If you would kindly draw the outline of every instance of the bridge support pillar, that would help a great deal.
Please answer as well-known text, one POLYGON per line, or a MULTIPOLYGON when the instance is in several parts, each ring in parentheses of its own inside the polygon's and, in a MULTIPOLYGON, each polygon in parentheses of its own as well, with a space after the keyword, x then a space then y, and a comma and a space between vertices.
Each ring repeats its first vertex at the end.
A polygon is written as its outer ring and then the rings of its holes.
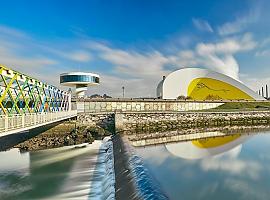
POLYGON ((22 126, 24 129, 25 125, 25 116, 24 115, 20 116, 22 117, 22 126))
POLYGON ((5 131, 8 131, 8 127, 9 129, 8 124, 8 116, 5 116, 5 131))
POLYGON ((71 102, 72 94, 70 92, 68 95, 68 110, 66 111, 71 111, 72 107, 71 102))
POLYGON ((123 129, 123 114, 120 112, 115 112, 115 132, 118 133, 122 131, 123 129))
POLYGON ((34 115, 34 125, 36 125, 36 123, 37 119, 36 121, 37 115, 34 115))

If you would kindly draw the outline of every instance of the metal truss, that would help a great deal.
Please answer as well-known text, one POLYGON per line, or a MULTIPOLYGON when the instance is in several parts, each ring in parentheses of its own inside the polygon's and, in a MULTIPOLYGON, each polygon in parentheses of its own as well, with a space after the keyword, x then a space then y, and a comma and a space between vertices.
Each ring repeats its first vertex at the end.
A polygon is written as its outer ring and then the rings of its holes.
POLYGON ((40 81, 36 79, 21 73, 8 68, 0 64, 0 115, 6 115, 10 116, 19 114, 20 115, 28 113, 40 113, 49 112, 68 111, 70 107, 70 93, 61 90, 56 87, 40 81))

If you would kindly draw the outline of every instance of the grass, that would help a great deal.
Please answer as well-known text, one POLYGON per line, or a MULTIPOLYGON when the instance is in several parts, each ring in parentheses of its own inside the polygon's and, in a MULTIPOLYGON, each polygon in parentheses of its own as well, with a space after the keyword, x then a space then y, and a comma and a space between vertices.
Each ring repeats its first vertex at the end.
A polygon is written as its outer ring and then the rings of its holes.
POLYGON ((270 110, 270 102, 227 102, 222 105, 216 108, 210 110, 270 110))

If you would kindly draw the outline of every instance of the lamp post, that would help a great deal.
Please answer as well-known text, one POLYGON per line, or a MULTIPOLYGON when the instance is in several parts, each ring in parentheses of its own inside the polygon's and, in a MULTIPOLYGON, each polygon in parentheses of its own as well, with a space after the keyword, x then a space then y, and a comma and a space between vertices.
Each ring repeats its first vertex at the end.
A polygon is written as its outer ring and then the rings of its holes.
POLYGON ((266 99, 268 99, 268 85, 266 83, 266 99))
POLYGON ((126 87, 122 86, 123 94, 123 99, 125 95, 124 91, 126 89, 124 88, 126 87))

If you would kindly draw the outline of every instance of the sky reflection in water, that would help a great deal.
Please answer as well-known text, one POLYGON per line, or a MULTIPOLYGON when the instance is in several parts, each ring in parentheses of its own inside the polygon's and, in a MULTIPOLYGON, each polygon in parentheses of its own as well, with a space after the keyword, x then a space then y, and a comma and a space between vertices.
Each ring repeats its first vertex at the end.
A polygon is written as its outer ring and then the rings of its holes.
POLYGON ((235 138, 231 141, 227 140, 222 146, 218 140, 218 146, 214 146, 215 142, 208 140, 207 142, 201 141, 201 145, 193 141, 154 146, 142 147, 136 149, 139 155, 143 157, 146 166, 150 171, 155 179, 159 182, 162 188, 169 198, 174 200, 185 199, 203 199, 207 200, 216 199, 222 200, 233 199, 248 199, 253 200, 258 199, 262 200, 269 199, 270 193, 269 189, 270 187, 270 136, 270 132, 267 134, 262 134, 246 136, 242 136, 235 138))
POLYGON ((73 146, 32 152, 20 153, 18 149, 14 149, 4 152, 0 152, 0 157, 1 161, 0 168, 0 200, 41 200, 39 199, 54 200, 67 199, 74 200, 78 199, 83 200, 88 200, 90 195, 99 197, 101 180, 95 179, 95 174, 100 173, 102 177, 104 172, 103 160, 104 154, 98 154, 100 142, 96 142, 83 148, 76 148, 73 146), (96 181, 94 185, 91 180, 96 181), (98 185, 98 189, 94 188, 98 185))

